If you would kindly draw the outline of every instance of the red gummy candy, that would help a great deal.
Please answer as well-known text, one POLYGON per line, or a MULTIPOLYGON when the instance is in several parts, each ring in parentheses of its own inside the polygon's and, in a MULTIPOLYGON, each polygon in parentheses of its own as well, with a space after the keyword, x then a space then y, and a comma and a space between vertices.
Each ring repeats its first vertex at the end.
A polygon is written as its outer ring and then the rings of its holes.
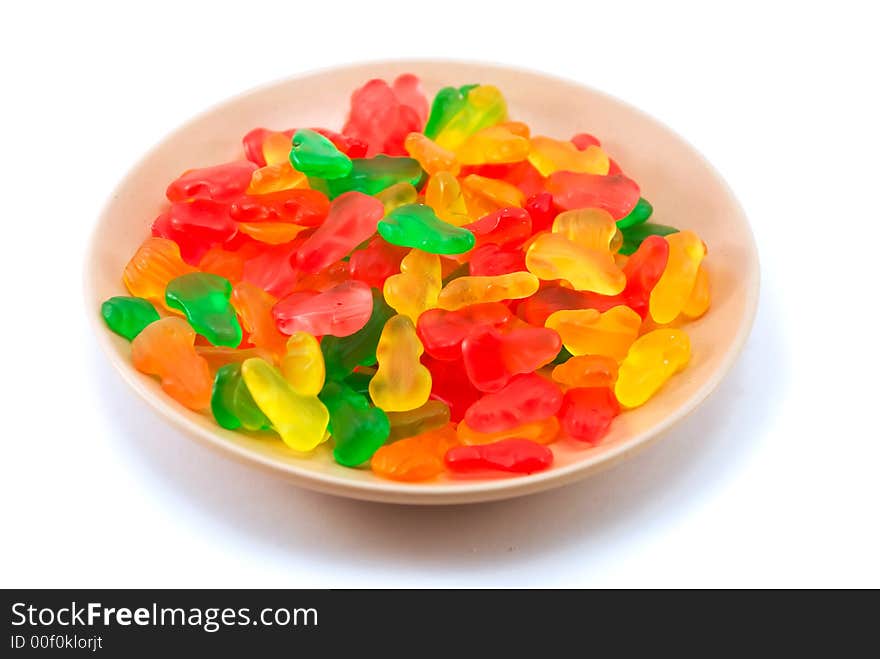
POLYGON ((296 224, 302 226, 316 226, 322 223, 328 215, 330 203, 325 195, 318 191, 309 189, 289 189, 262 195, 247 195, 239 197, 230 205, 230 216, 235 220, 241 222, 280 222, 296 224))
POLYGON ((237 225, 229 215, 228 205, 206 198, 201 198, 190 201, 171 204, 169 211, 159 216, 152 225, 152 235, 172 240, 177 243, 180 248, 182 258, 188 263, 196 266, 205 253, 214 245, 225 242, 237 233, 237 225))
POLYGON ((469 274, 473 276, 493 276, 507 274, 526 270, 525 254, 521 249, 505 250, 493 244, 487 244, 475 249, 470 253, 469 274))
POLYGON ((526 439, 518 438, 512 438, 486 444, 457 446, 448 450, 444 458, 445 464, 449 470, 458 473, 470 473, 487 470, 495 470, 519 473, 534 473, 548 468, 553 462, 553 453, 548 447, 526 439))
POLYGON ((350 336, 365 326, 372 312, 373 299, 370 287, 362 282, 354 281, 347 281, 317 295, 310 291, 298 291, 287 296, 274 305, 272 311, 278 330, 285 334, 290 335, 297 331, 304 331, 316 336, 330 335, 339 337, 350 336))
POLYGON ((464 228, 472 232, 475 237, 475 247, 492 244, 502 247, 517 247, 523 244, 532 234, 532 218, 524 208, 508 207, 488 214, 475 222, 465 225, 464 228))
POLYGON ((245 160, 227 163, 210 167, 188 170, 168 186, 166 190, 166 198, 172 202, 181 202, 194 199, 210 199, 222 202, 228 202, 243 194, 250 184, 252 174, 257 169, 254 163, 245 160))
POLYGON ((467 377, 461 360, 449 361, 438 360, 425 353, 420 361, 430 370, 432 377, 432 385, 430 398, 444 402, 449 408, 451 421, 460 422, 469 407, 481 397, 482 393, 476 389, 467 377))
POLYGON ((600 208, 606 210, 616 219, 622 218, 634 208, 640 197, 640 187, 632 180, 621 174, 606 176, 565 171, 557 171, 550 175, 546 183, 546 190, 552 194, 554 203, 563 210, 586 208, 600 208))
POLYGON ((470 406, 464 416, 465 423, 471 428, 480 432, 490 433, 507 430, 528 423, 545 419, 557 413, 563 401, 563 394, 555 383, 533 372, 516 376, 504 387, 496 392, 487 394, 470 406))
POLYGON ((620 295, 632 309, 638 313, 644 319, 648 314, 650 294, 662 275, 667 265, 669 250, 669 244, 663 237, 654 235, 647 237, 630 257, 623 268, 627 281, 625 289, 620 295))
POLYGON ((553 222, 558 213, 558 211, 553 202, 553 196, 548 192, 543 191, 535 194, 527 198, 525 205, 525 209, 531 216, 533 233, 550 230, 553 222))
POLYGON ((497 327, 507 322, 511 316, 509 308, 498 301, 467 306, 455 311, 448 311, 437 308, 427 310, 419 316, 417 323, 417 332, 427 353, 436 359, 446 361, 459 360, 462 355, 461 342, 474 330, 490 327, 497 327))
POLYGON ((584 387, 569 389, 565 394, 559 414, 562 428, 570 436, 578 440, 593 444, 597 444, 607 432, 614 417, 620 413, 620 406, 611 389, 606 387, 584 387))
POLYGON ((494 392, 504 387, 515 375, 532 372, 554 359, 561 348, 561 339, 554 330, 542 327, 521 327, 503 333, 491 327, 472 331, 462 342, 461 347, 463 361, 468 377, 475 387, 485 392, 494 392))
POLYGON ((380 236, 374 236, 365 248, 354 251, 351 255, 348 263, 351 279, 362 281, 375 288, 382 289, 384 283, 387 278, 400 272, 400 263, 410 250, 389 243, 380 236))

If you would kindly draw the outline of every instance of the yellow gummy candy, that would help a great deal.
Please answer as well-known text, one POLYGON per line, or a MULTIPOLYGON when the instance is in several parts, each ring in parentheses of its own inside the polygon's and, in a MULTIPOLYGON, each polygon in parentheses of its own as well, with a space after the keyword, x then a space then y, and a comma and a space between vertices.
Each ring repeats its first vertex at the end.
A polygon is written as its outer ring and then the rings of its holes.
POLYGON ((695 319, 701 317, 709 308, 711 300, 711 294, 709 278, 705 268, 702 264, 698 270, 694 286, 688 301, 682 309, 682 314, 691 319, 695 319))
POLYGON ((540 283, 535 275, 524 271, 519 271, 502 275, 490 276, 464 276, 451 280, 441 291, 437 301, 440 308, 447 310, 456 310, 469 305, 487 302, 498 302, 504 300, 525 298, 531 296, 538 290, 540 283))
POLYGON ((414 186, 408 182, 405 181, 394 184, 374 195, 378 199, 382 202, 384 209, 386 215, 398 207, 409 204, 416 203, 418 198, 418 192, 414 186))
POLYGON ((592 145, 581 151, 571 142, 552 139, 548 137, 536 136, 531 139, 528 161, 537 169, 541 175, 546 177, 557 171, 566 171, 602 175, 608 175, 610 164, 608 157, 600 147, 592 145))
POLYGON ((446 171, 457 175, 460 170, 460 164, 453 152, 443 148, 421 133, 414 132, 405 137, 404 148, 411 157, 418 161, 423 170, 432 175, 440 171, 446 171))
POLYGON ((501 208, 510 207, 522 207, 525 202, 525 194, 515 186, 505 181, 472 174, 462 179, 461 184, 470 215, 480 217, 501 208))
POLYGON ((590 249, 615 252, 622 245, 622 236, 613 217, 606 210, 595 208, 586 208, 561 212, 553 221, 552 232, 562 234, 571 241, 590 249))
POLYGON ((471 135, 481 129, 507 120, 507 108, 505 100, 499 89, 491 85, 481 85, 468 91, 464 107, 450 119, 437 136, 435 140, 438 145, 453 152, 471 135))
POLYGON ((375 405, 385 411, 397 412, 410 410, 420 407, 426 403, 430 394, 432 382, 430 371, 420 363, 420 357, 424 351, 423 346, 416 333, 415 326, 409 317, 399 314, 392 317, 386 322, 379 339, 376 351, 378 366, 376 373, 369 383, 370 396, 375 405))
POLYGON ((469 137, 459 146, 455 153, 459 162, 464 165, 499 164, 520 162, 528 156, 530 146, 527 138, 512 132, 510 125, 497 125, 480 130, 469 137))
POLYGON ((324 440, 329 420, 328 410, 315 395, 299 395, 284 378, 280 372, 268 363, 258 358, 251 358, 242 362, 241 373, 244 381, 256 404, 269 420, 286 445, 294 450, 304 452, 311 451, 324 440))
POLYGON ((558 332, 566 349, 573 355, 603 355, 620 361, 625 357, 629 348, 636 339, 641 325, 641 316, 628 306, 620 305, 601 313, 594 309, 562 310, 553 313, 545 320, 545 326, 558 332))
POLYGON ((623 291, 627 279, 610 252, 587 248, 570 240, 560 233, 546 233, 537 237, 531 244, 526 253, 526 265, 528 270, 542 280, 552 280, 563 279, 569 282, 574 289, 594 292, 604 295, 616 295, 623 291))
POLYGON ((425 191, 425 203, 432 208, 437 216, 444 221, 455 226, 462 226, 470 223, 474 220, 469 217, 458 179, 452 174, 448 172, 439 172, 429 178, 425 191))
POLYGON ((295 392, 303 396, 317 396, 323 387, 325 379, 325 367, 323 355, 319 343, 315 337, 305 331, 297 331, 292 334, 286 343, 286 352, 280 363, 280 369, 285 379, 295 392))
POLYGON ((431 254, 418 249, 412 249, 401 261, 399 274, 388 277, 384 284, 383 292, 386 302, 400 314, 407 316, 415 323, 424 311, 437 306, 437 300, 442 286, 441 265, 440 258, 435 254, 431 254))
POLYGON ((620 367, 614 391, 616 397, 621 405, 631 408, 641 405, 657 392, 670 377, 685 367, 690 358, 690 342, 688 336, 682 330, 662 328, 652 331, 639 338, 633 343, 620 367))
POLYGON ((681 313, 689 300, 696 281, 698 270, 706 252, 705 245, 693 231, 685 230, 664 237, 669 245, 669 253, 666 268, 650 295, 649 302, 649 311, 653 320, 660 324, 670 323, 681 313))

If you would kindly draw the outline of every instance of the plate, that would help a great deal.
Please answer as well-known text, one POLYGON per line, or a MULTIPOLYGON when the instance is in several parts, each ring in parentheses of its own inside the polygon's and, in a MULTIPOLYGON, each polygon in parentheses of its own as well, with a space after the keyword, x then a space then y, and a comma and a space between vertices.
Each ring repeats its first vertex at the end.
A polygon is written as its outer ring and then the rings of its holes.
MULTIPOLYGON (((508 498, 532 493, 579 480, 649 444, 694 409, 709 395, 732 366, 750 331, 758 301, 759 267, 753 236, 742 209, 721 177, 695 149, 664 125, 623 102, 579 84, 537 72, 480 63, 417 60, 365 63, 309 73, 252 90, 214 107, 182 126, 149 152, 122 180, 101 214, 90 245, 85 275, 87 312, 94 322, 97 339, 120 376, 170 425, 229 456, 284 476, 299 486, 357 499, 413 504, 455 504, 508 498), (130 344, 107 329, 100 317, 100 303, 110 296, 126 294, 120 276, 126 263, 149 232, 152 221, 162 210, 165 186, 186 169, 242 158, 240 138, 256 125, 279 129, 301 126, 325 126, 336 129, 342 125, 351 92, 372 77, 390 79, 406 71, 418 75, 429 98, 441 87, 477 82, 497 85, 507 98, 511 118, 527 122, 534 133, 563 138, 584 131, 598 136, 607 152, 641 185, 642 193, 655 207, 653 221, 696 231, 710 248, 705 264, 711 278, 713 306, 704 317, 686 325, 692 344, 692 359, 687 369, 673 378, 647 404, 618 416, 602 444, 591 449, 563 442, 554 443, 555 461, 550 470, 532 475, 459 479, 447 476, 430 483, 399 483, 380 479, 367 469, 349 469, 336 465, 326 444, 310 458, 291 453, 281 442, 231 432, 218 427, 212 419, 184 408, 162 392, 156 380, 135 370, 129 361, 130 344)), ((171 432, 164 441, 178 441, 171 432)))

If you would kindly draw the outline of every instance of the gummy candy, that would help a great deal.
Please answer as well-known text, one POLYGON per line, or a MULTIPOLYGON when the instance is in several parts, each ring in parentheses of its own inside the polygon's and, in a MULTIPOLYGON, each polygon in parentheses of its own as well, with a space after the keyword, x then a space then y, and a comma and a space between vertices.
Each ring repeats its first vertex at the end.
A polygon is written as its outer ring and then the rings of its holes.
POLYGON ((159 314, 153 305, 147 300, 136 297, 116 296, 108 299, 101 305, 101 314, 108 327, 114 332, 130 341, 136 337, 146 326, 160 318, 159 314))
POLYGON ((441 287, 441 267, 438 255, 414 249, 400 262, 400 273, 389 277, 384 282, 383 291, 386 302, 400 314, 408 316, 415 323, 423 312, 436 306, 441 287))
POLYGON ((254 401, 241 376, 241 363, 229 363, 218 369, 215 375, 211 398, 211 408, 214 418, 221 427, 232 430, 242 427, 248 430, 261 430, 268 429, 270 423, 254 401))
POLYGON ((416 248, 434 254, 459 254, 470 250, 474 244, 474 236, 470 231, 447 223, 438 218, 430 206, 422 204, 408 204, 396 208, 378 223, 379 234, 388 242, 395 245, 416 248))
POLYGON ((350 158, 339 150, 330 140, 316 132, 308 129, 300 129, 294 134, 289 155, 290 164, 297 170, 309 176, 331 179, 347 176, 352 171, 352 162, 350 158))
POLYGON ((376 350, 378 368, 369 386, 370 397, 377 406, 388 412, 406 411, 420 407, 428 400, 431 390, 431 374, 419 361, 423 348, 411 319, 399 314, 390 318, 386 323, 380 336, 376 350))
POLYGON ((301 452, 311 451, 324 440, 329 420, 329 413, 323 403, 315 395, 303 395, 296 392, 277 369, 262 359, 252 358, 241 363, 241 374, 247 388, 259 408, 285 443, 293 450, 301 452))
POLYGON ((631 408, 645 403, 671 376, 685 367, 690 358, 690 344, 687 334, 677 329, 656 329, 642 336, 633 343, 620 366, 614 392, 621 405, 631 408))
POLYGON ((149 324, 132 340, 131 347, 132 363, 137 370, 160 378, 162 389, 170 396, 188 408, 196 410, 204 409, 209 405, 212 387, 212 378, 207 361, 198 354, 194 348, 195 332, 186 320, 176 317, 168 317, 149 324))
POLYGON ((545 446, 522 438, 511 438, 488 444, 454 447, 448 450, 444 458, 445 466, 456 473, 470 473, 485 470, 496 470, 528 474, 546 469, 553 463, 553 452, 545 446))
POLYGON ((370 405, 367 398, 346 385, 335 381, 328 381, 319 396, 331 415, 328 428, 334 439, 335 445, 333 454, 336 461, 344 466, 355 467, 367 461, 388 440, 390 425, 388 417, 382 409, 370 405))
POLYGON ((373 472, 384 478, 402 481, 421 481, 433 478, 445 471, 444 458, 448 450, 458 445, 459 441, 455 429, 451 423, 415 436, 399 440, 378 449, 372 456, 371 465, 373 472))
POLYGON ((364 327, 372 313, 373 299, 369 287, 364 283, 352 280, 341 284, 321 293, 295 292, 280 300, 271 310, 278 328, 282 333, 290 335, 298 331, 304 331, 316 336, 329 335, 344 337, 353 334, 364 327))
POLYGON ((100 309, 108 329, 130 340, 133 366, 158 378, 169 396, 230 430, 277 437, 293 451, 308 452, 329 439, 336 463, 350 468, 369 464, 375 476, 404 481, 424 481, 442 474, 530 473, 551 467, 557 438, 566 438, 564 452, 602 442, 621 410, 641 406, 690 361, 690 342, 682 326, 706 313, 713 300, 705 245, 694 232, 654 222, 654 208, 594 135, 580 131, 569 138, 534 134, 528 125, 510 117, 502 91, 487 83, 444 87, 429 102, 416 75, 405 73, 391 80, 370 79, 353 92, 342 130, 305 126, 282 130, 255 128, 242 137, 238 159, 186 170, 165 188, 166 203, 121 276, 130 295, 107 298, 100 309))
POLYGON ((170 281, 166 289, 166 303, 169 308, 182 311, 192 327, 212 344, 218 346, 237 347, 241 342, 243 334, 234 309, 230 301, 232 286, 228 280, 213 274, 195 272, 182 275, 170 281))

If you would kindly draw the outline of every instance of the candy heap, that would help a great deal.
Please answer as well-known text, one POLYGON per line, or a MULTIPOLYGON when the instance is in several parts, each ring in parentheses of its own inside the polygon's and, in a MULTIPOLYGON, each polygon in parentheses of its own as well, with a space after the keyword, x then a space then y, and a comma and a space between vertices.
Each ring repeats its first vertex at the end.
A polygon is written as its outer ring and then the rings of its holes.
POLYGON ((131 297, 113 297, 101 307, 108 328, 131 341, 131 360, 139 371, 158 377, 165 392, 190 409, 210 412, 222 428, 278 436, 293 451, 308 452, 329 439, 336 462, 351 467, 369 464, 378 476, 405 481, 427 480, 442 473, 535 472, 552 464, 551 443, 560 440, 588 446, 598 444, 621 409, 642 405, 688 362, 691 348, 681 322, 701 316, 709 306, 709 281, 701 264, 707 249, 694 232, 648 222, 652 207, 591 134, 579 134, 567 141, 531 134, 528 125, 509 119, 504 96, 491 84, 441 88, 429 106, 415 75, 402 75, 391 83, 373 79, 352 94, 349 117, 341 132, 318 128, 277 131, 257 128, 243 137, 245 159, 187 171, 167 187, 168 206, 122 273, 131 297))

